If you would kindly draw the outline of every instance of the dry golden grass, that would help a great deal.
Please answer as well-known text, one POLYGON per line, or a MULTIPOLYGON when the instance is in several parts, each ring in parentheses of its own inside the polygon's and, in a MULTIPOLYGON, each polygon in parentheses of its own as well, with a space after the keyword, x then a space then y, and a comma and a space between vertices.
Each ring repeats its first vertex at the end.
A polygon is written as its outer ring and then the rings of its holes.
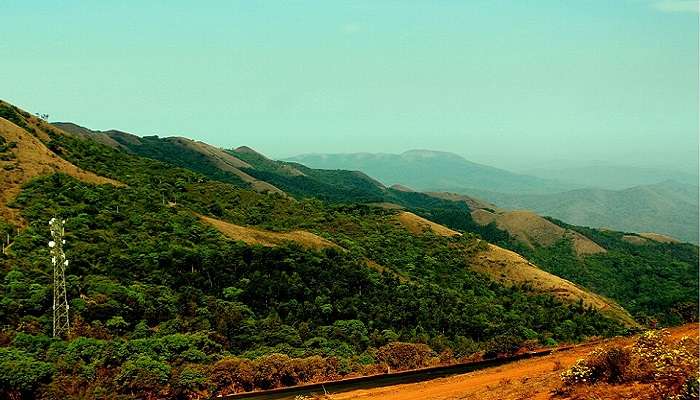
POLYGON ((340 249, 340 247, 330 241, 309 232, 299 230, 288 232, 275 232, 254 228, 241 226, 202 215, 197 215, 200 219, 214 227, 227 237, 244 242, 251 245, 259 245, 272 247, 283 244, 287 242, 295 242, 305 247, 317 250, 334 247, 340 249))
POLYGON ((498 228, 507 232, 521 243, 530 247, 539 246, 548 247, 565 238, 571 239, 574 251, 578 255, 585 255, 603 253, 605 249, 586 237, 571 230, 565 229, 530 211, 513 211, 493 213, 483 209, 478 209, 471 212, 473 220, 482 226, 494 222, 498 228))
POLYGON ((6 206, 19 192, 22 185, 39 176, 60 172, 67 174, 86 182, 96 184, 111 184, 117 186, 124 186, 121 182, 86 171, 63 159, 47 148, 39 138, 43 137, 46 141, 49 137, 41 130, 39 122, 32 119, 27 119, 28 124, 36 130, 37 136, 33 135, 11 122, 0 117, 0 136, 4 137, 7 142, 16 142, 17 146, 12 150, 16 159, 7 161, 0 161, 0 188, 0 216, 12 222, 21 225, 25 225, 17 211, 6 206), (14 166, 10 169, 5 169, 4 166, 14 166))
POLYGON ((487 250, 478 253, 470 259, 470 265, 473 270, 484 274, 505 285, 527 286, 534 292, 549 294, 565 302, 576 303, 581 299, 585 305, 594 307, 603 313, 620 321, 629 326, 638 326, 633 318, 621 307, 613 301, 588 291, 567 280, 542 270, 518 254, 489 243, 487 250))
MULTIPOLYGON (((542 270, 518 254, 489 243, 487 249, 469 257, 468 262, 471 269, 484 274, 505 285, 525 286, 534 292, 550 294, 564 302, 576 303, 582 300, 585 305, 591 306, 629 326, 638 326, 633 318, 621 307, 613 301, 588 291, 567 280, 542 270)), ((443 236, 456 236, 460 233, 409 212, 399 212, 396 217, 397 221, 409 231, 415 234, 421 234, 428 230, 443 236)))
POLYGON ((646 239, 642 237, 634 235, 623 235, 621 239, 622 240, 628 243, 636 245, 644 245, 649 243, 648 239, 646 239))
POLYGON ((216 165, 220 170, 233 173, 244 181, 251 184, 251 187, 256 191, 264 193, 269 192, 286 195, 286 193, 273 185, 267 182, 259 180, 240 170, 240 168, 253 168, 250 164, 237 158, 221 149, 205 143, 181 137, 174 137, 165 139, 181 146, 197 152, 203 155, 216 165))
POLYGON ((404 207, 400 205, 394 203, 388 202, 377 202, 375 203, 367 203, 367 205, 380 208, 387 209, 399 210, 404 209, 404 207))
POLYGON ((399 184, 395 184, 391 186, 391 189, 404 192, 416 192, 415 190, 407 186, 399 184))
POLYGON ((488 209, 497 210, 498 208, 494 205, 485 201, 473 197, 450 192, 429 192, 425 193, 433 197, 453 201, 466 203, 471 210, 480 209, 488 209))
POLYGON ((414 234, 421 234, 427 231, 431 231, 437 235, 444 236, 457 236, 461 235, 460 233, 444 226, 433 222, 409 212, 404 211, 398 213, 396 217, 397 221, 410 232, 414 234))
POLYGON ((680 243, 680 241, 672 237, 666 235, 650 232, 646 232, 638 234, 643 237, 657 242, 666 243, 680 243))

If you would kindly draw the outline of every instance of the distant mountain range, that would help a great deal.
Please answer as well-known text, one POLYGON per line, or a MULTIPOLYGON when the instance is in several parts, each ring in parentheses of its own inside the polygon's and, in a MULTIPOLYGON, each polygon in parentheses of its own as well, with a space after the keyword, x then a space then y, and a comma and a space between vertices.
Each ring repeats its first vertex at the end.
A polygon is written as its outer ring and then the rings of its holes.
POLYGON ((645 167, 607 164, 603 163, 593 163, 583 166, 549 166, 522 170, 523 173, 544 178, 566 182, 584 187, 618 190, 630 188, 634 186, 649 185, 671 180, 685 184, 698 186, 699 178, 697 174, 657 167, 645 167))
POLYGON ((347 169, 362 171, 386 184, 400 184, 419 191, 447 191, 475 196, 491 202, 502 208, 532 210, 540 214, 554 217, 574 224, 636 232, 654 231, 695 243, 699 241, 698 226, 699 189, 692 175, 654 169, 619 167, 607 166, 564 169, 560 171, 553 169, 541 170, 546 177, 519 174, 469 161, 456 154, 424 150, 414 150, 399 154, 379 154, 365 153, 343 154, 310 154, 293 157, 287 160, 300 162, 314 168, 347 169), (605 188, 623 186, 625 182, 653 182, 616 191, 605 188))
POLYGON ((521 195, 472 190, 466 193, 486 198, 504 208, 513 209, 526 209, 563 220, 573 224, 607 228, 631 232, 643 232, 652 231, 667 234, 679 239, 694 243, 698 243, 698 221, 699 187, 672 181, 666 181, 657 184, 637 186, 622 190, 590 189, 579 189, 560 193, 537 195, 521 195))
POLYGON ((553 193, 576 188, 576 186, 528 175, 524 175, 469 161, 458 155, 451 153, 426 150, 412 150, 399 154, 370 153, 332 154, 307 154, 289 158, 285 160, 298 162, 313 168, 357 170, 372 176, 387 185, 402 184, 421 191, 443 191, 462 192, 466 189, 476 188, 490 191, 511 193, 532 194, 553 193))
MULTIPOLYGON (((419 191, 432 175, 446 188, 453 183, 519 191, 524 199, 570 192, 546 192, 568 185, 472 163, 453 155, 422 151, 406 153, 385 168, 396 174, 412 169, 417 177, 402 186, 388 186, 364 172, 339 169, 318 169, 294 162, 272 160, 250 148, 224 149, 184 137, 138 136, 115 130, 99 132, 68 123, 51 123, 0 100, 0 236, 6 241, 0 254, 0 291, 4 299, 0 322, 7 332, 0 353, 10 357, 3 370, 13 388, 37 387, 25 398, 65 397, 89 392, 130 393, 142 391, 140 369, 166 371, 158 384, 177 388, 190 365, 195 375, 211 379, 220 394, 231 386, 228 379, 213 381, 219 369, 239 371, 304 368, 308 359, 315 370, 343 377, 351 371, 383 371, 386 363, 373 355, 387 351, 392 360, 420 350, 431 363, 436 354, 448 354, 448 361, 517 351, 522 345, 568 343, 592 337, 616 335, 643 325, 668 325, 697 320, 698 246, 663 237, 587 228, 523 211, 514 211, 458 193, 419 191), (46 248, 51 236, 46 221, 57 216, 65 220, 71 262, 67 273, 74 340, 51 339, 51 269, 46 248), (61 366, 73 359, 102 372, 64 390, 64 382, 75 382, 75 370, 61 366), (41 376, 15 366, 36 365, 41 376), (59 356, 46 355, 49 344, 59 350, 59 356), (356 361, 367 355, 370 364, 356 361), (96 349, 85 356, 85 346, 96 349)), ((665 191, 638 190, 615 203, 653 216, 669 202, 683 203, 691 194, 665 182, 665 191), (639 202, 641 196, 658 196, 655 202, 639 202)), ((248 386, 255 389, 307 383, 290 372, 290 380, 248 386)), ((151 397, 180 398, 160 390, 151 397)))
MULTIPOLYGON (((456 154, 425 150, 414 150, 399 154, 366 153, 344 154, 311 154, 294 157, 284 161, 274 161, 246 146, 227 150, 182 137, 138 136, 115 130, 100 132, 87 129, 71 123, 53 123, 56 127, 138 155, 156 159, 194 170, 215 179, 263 192, 274 192, 285 195, 318 197, 325 200, 373 203, 389 203, 411 207, 444 201, 444 196, 435 197, 434 193, 449 192, 469 195, 494 203, 496 208, 529 210, 574 224, 634 232, 656 232, 694 243, 699 241, 698 226, 698 186, 672 181, 638 186, 622 190, 590 188, 580 182, 581 174, 572 173, 575 183, 515 173, 506 170, 471 162, 456 154), (432 192, 431 196, 420 192, 432 192)), ((626 171, 640 180, 666 175, 651 174, 645 178, 642 170, 626 171)), ((614 171, 607 171, 601 179, 611 181, 614 171)), ((693 180, 687 176, 679 176, 685 180, 693 180)))

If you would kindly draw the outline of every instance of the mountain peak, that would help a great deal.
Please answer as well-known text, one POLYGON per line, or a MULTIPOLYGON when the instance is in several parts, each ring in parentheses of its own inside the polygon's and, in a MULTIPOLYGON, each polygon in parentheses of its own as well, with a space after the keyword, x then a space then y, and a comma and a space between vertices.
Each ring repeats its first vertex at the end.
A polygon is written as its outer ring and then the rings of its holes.
POLYGON ((421 158, 427 159, 430 158, 439 158, 457 160, 462 161, 466 161, 465 158, 457 154, 449 152, 432 150, 424 149, 412 149, 414 150, 409 150, 402 153, 401 156, 407 158, 414 158, 412 159, 421 158))

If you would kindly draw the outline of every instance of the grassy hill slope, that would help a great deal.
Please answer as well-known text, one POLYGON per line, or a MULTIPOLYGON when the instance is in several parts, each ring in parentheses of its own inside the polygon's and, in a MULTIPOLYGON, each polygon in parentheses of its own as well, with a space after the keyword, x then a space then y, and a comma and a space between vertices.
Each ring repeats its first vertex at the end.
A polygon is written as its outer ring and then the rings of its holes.
MULTIPOLYGON (((124 146, 114 147, 42 124, 36 135, 62 161, 125 185, 119 186, 86 182, 64 173, 53 173, 27 181, 9 205, 28 225, 11 236, 12 244, 0 262, 0 395, 9 397, 84 398, 106 393, 124 397, 137 392, 147 397, 184 398, 271 387, 380 371, 387 362, 397 369, 453 360, 480 352, 492 354, 515 351, 526 339, 548 344, 622 332, 623 324, 589 307, 499 283, 470 269, 469 256, 478 253, 483 241, 470 233, 447 238, 429 232, 413 234, 397 223, 398 211, 359 204, 325 202, 312 198, 293 199, 277 192, 263 193, 212 178, 189 169, 136 155, 124 146), (51 328, 51 265, 46 244, 50 238, 46 222, 55 215, 66 219, 67 288, 70 301, 72 335, 67 340, 49 339, 51 328), (233 240, 221 233, 231 230, 284 239, 301 230, 339 246, 309 248, 283 239, 270 246, 233 240)), ((422 210, 447 212, 431 205, 453 204, 418 193, 395 194, 406 205, 421 205, 422 210)), ((26 115, 18 113, 19 127, 27 123, 26 115)))
POLYGON ((486 198, 504 208, 532 210, 542 215, 548 215, 578 225, 600 227, 631 232, 656 232, 694 243, 698 243, 699 195, 700 189, 696 186, 669 181, 651 185, 640 186, 618 191, 595 189, 582 189, 555 194, 539 195, 514 195, 473 190, 468 193, 486 198))
MULTIPOLYGON (((610 232, 616 239, 606 239, 614 249, 606 255, 607 247, 598 240, 600 232, 578 227, 568 228, 529 212, 515 212, 500 210, 488 203, 468 196, 442 192, 420 193, 406 187, 386 187, 377 181, 361 173, 351 171, 313 169, 297 163, 274 161, 246 146, 226 151, 249 166, 242 167, 242 171, 273 184, 298 199, 319 198, 335 203, 365 203, 393 210, 404 210, 459 231, 477 233, 492 243, 519 253, 529 259, 537 258, 537 264, 546 270, 594 292, 602 294, 619 302, 644 321, 655 319, 663 323, 678 323, 688 317, 682 307, 695 303, 695 286, 688 287, 685 283, 697 281, 697 276, 693 272, 693 265, 697 263, 697 246, 672 245, 669 250, 653 243, 643 249, 636 249, 624 240, 622 233, 610 232), (649 294, 640 301, 634 297, 635 291, 641 284, 649 294), (668 266, 681 261, 673 274, 666 274, 668 266), (653 282, 660 282, 657 289, 649 285, 653 282)), ((229 213, 225 205, 216 201, 217 194, 212 193, 209 208, 219 216, 229 213)), ((282 219, 293 218, 301 223, 305 220, 286 214, 282 219)), ((214 180, 217 174, 209 174, 214 180)), ((191 169, 196 170, 199 166, 195 165, 191 169)))
MULTIPOLYGON (((700 205, 697 184, 679 183, 668 181, 618 190, 592 189, 582 184, 568 184, 566 180, 550 180, 528 175, 522 175, 470 162, 455 154, 423 150, 415 150, 398 155, 365 153, 347 154, 312 154, 293 157, 288 160, 302 163, 314 168, 341 169, 362 171, 388 185, 399 184, 413 188, 419 191, 450 192, 473 196, 491 202, 504 209, 527 209, 542 215, 548 215, 578 225, 599 227, 634 232, 657 232, 698 244, 699 235, 697 222, 700 205)), ((657 177, 665 177, 674 175, 647 173, 645 182, 657 177)), ((686 182, 690 179, 679 173, 678 178, 686 182)), ((632 172, 619 171, 623 175, 632 172)), ((609 175, 615 170, 607 169, 609 175)), ((636 175, 643 174, 637 170, 636 175)))

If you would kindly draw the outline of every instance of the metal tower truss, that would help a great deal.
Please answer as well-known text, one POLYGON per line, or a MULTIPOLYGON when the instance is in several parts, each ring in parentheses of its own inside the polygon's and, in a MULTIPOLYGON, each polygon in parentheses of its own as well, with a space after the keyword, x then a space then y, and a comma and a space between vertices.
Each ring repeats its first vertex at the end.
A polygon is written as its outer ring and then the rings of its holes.
POLYGON ((68 261, 63 251, 63 245, 65 244, 64 233, 64 226, 65 220, 61 220, 57 218, 52 218, 49 223, 52 239, 49 243, 51 258, 53 266, 53 337, 65 337, 70 333, 69 320, 69 306, 67 300, 65 276, 65 270, 68 265, 68 261))

